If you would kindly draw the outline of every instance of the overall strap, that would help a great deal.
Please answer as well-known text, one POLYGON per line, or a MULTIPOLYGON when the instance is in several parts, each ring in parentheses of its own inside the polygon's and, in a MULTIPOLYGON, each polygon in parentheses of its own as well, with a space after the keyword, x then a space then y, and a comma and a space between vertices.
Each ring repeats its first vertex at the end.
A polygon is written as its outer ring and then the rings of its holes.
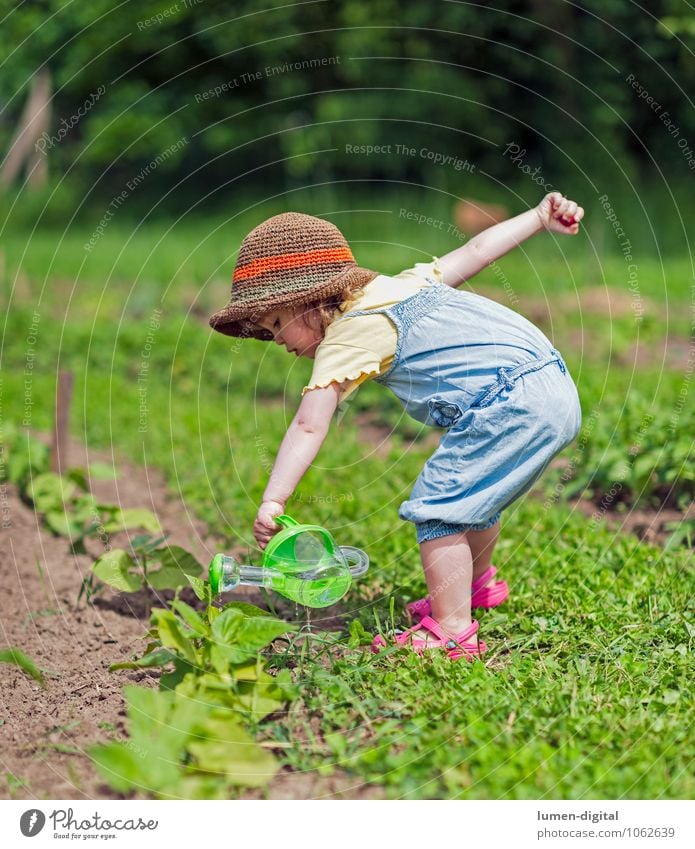
POLYGON ((408 325, 416 315, 425 311, 440 302, 451 293, 452 289, 439 281, 430 280, 431 285, 421 288, 406 298, 387 307, 379 307, 368 309, 345 312, 342 317, 383 313, 392 318, 398 316, 407 319, 408 325))
POLYGON ((342 314, 340 318, 372 314, 387 313, 391 310, 391 307, 379 307, 370 309, 350 311, 342 314))

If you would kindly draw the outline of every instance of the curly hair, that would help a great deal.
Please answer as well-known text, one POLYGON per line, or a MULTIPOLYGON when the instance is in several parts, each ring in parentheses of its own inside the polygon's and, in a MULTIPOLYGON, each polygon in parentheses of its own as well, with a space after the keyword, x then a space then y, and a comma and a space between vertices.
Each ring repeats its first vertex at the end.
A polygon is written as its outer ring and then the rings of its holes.
POLYGON ((315 311, 319 319, 319 328, 322 334, 325 333, 326 329, 335 318, 337 314, 345 312, 350 306, 364 290, 364 284, 357 286, 347 287, 338 294, 326 299, 310 302, 304 305, 304 313, 300 316, 303 322, 306 326, 310 326, 306 320, 306 314, 315 311))
MULTIPOLYGON (((298 316, 306 327, 313 329, 319 329, 323 335, 330 323, 335 319, 337 314, 345 312, 349 307, 364 290, 365 284, 353 285, 347 287, 337 294, 325 299, 308 302, 302 305, 304 311, 298 316), (319 328, 312 326, 306 318, 310 313, 319 317, 319 328)), ((261 325, 254 325, 257 329, 261 325)))

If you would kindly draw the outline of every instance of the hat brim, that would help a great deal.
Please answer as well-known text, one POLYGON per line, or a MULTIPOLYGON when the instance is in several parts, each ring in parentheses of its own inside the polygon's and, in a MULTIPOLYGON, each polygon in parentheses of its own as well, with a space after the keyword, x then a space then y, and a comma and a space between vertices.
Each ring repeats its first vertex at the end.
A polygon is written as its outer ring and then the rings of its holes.
POLYGON ((210 327, 224 335, 243 338, 253 338, 263 341, 272 341, 275 335, 256 324, 264 315, 276 309, 282 309, 330 297, 341 293, 347 288, 358 288, 365 285, 378 276, 379 272, 357 266, 350 266, 338 275, 315 289, 287 294, 279 303, 277 294, 271 298, 245 303, 232 299, 225 307, 212 315, 209 320, 210 327))

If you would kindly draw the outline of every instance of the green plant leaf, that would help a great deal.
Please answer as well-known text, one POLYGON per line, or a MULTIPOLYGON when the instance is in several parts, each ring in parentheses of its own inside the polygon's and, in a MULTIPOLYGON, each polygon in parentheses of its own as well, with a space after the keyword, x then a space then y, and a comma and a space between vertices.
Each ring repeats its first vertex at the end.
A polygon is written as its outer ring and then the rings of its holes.
POLYGON ((356 648, 362 645, 367 645, 371 644, 373 637, 367 632, 359 619, 355 619, 350 622, 349 629, 350 638, 348 644, 350 648, 356 648))
POLYGON ((195 730, 206 718, 208 710, 195 703, 177 698, 174 692, 153 690, 144 687, 128 686, 123 691, 128 704, 129 739, 127 743, 118 743, 92 749, 90 753, 101 772, 113 786, 122 791, 132 788, 161 796, 168 796, 175 793, 183 775, 182 768, 186 754, 185 745, 195 730))
POLYGON ((148 582, 156 589, 177 588, 190 583, 189 575, 196 575, 202 572, 202 567, 194 556, 180 546, 172 545, 160 549, 156 549, 150 553, 150 559, 161 564, 161 569, 148 573, 148 582))
POLYGON ((72 468, 67 471, 65 477, 74 483, 84 492, 89 492, 89 485, 86 476, 85 470, 80 468, 72 468))
POLYGON ((122 690, 128 705, 127 711, 130 724, 131 736, 140 736, 147 740, 165 736, 172 742, 180 743, 191 730, 196 720, 200 718, 201 712, 195 704, 190 705, 191 710, 187 710, 184 701, 177 699, 175 694, 132 685, 128 685, 122 690), (176 718, 171 715, 178 714, 176 718), (172 722, 174 718, 179 721, 172 722))
POLYGON ((238 633, 245 615, 236 608, 225 608, 215 619, 212 625, 212 637, 218 642, 226 645, 230 645, 236 642, 236 636, 238 633))
POLYGON ((148 571, 147 580, 150 585, 155 589, 159 590, 168 589, 175 589, 182 586, 185 586, 188 582, 184 573, 179 569, 175 567, 169 567, 152 571, 148 571))
POLYGON ((195 557, 189 552, 180 546, 174 545, 170 545, 153 551, 150 556, 152 560, 160 562, 163 568, 171 569, 175 568, 189 575, 197 576, 201 574, 203 570, 201 565, 195 557))
POLYGON ((237 637, 245 616, 240 610, 233 608, 226 608, 217 615, 212 623, 210 652, 210 660, 215 670, 220 674, 226 674, 230 663, 238 663, 247 659, 247 653, 237 647, 237 637))
POLYGON ((124 669, 135 669, 157 667, 163 666, 177 659, 178 655, 163 647, 157 649, 144 655, 137 660, 131 661, 120 662, 109 666, 109 671, 114 671, 124 669))
POLYGON ((92 570, 97 577, 105 583, 119 591, 136 592, 143 586, 143 580, 141 576, 130 571, 136 564, 127 552, 121 549, 114 549, 107 552, 92 565, 92 570))
POLYGON ((186 577, 195 594, 199 600, 208 602, 210 605, 213 596, 211 587, 208 582, 187 573, 186 572, 186 577))
POLYGON ((88 748, 88 754, 99 772, 113 789, 122 793, 128 792, 131 788, 144 789, 150 789, 148 782, 149 777, 146 772, 142 757, 125 743, 112 742, 93 746, 88 748))
POLYGON ((43 513, 55 510, 63 510, 65 504, 74 495, 76 488, 73 482, 53 472, 48 472, 36 476, 27 488, 27 494, 39 511, 43 513))
POLYGON ((151 617, 158 630, 160 640, 164 646, 175 649, 188 661, 192 664, 197 664, 197 655, 194 647, 191 641, 184 635, 174 614, 170 611, 157 608, 152 611, 151 617))
POLYGON ((18 433, 12 445, 7 466, 7 476, 12 483, 22 489, 32 474, 38 476, 44 472, 48 467, 49 451, 48 447, 34 438, 26 435, 26 431, 18 433))
POLYGON ((170 603, 171 608, 181 616, 181 617, 193 631, 202 636, 207 636, 210 632, 210 628, 198 612, 186 603, 179 599, 175 599, 170 603))
POLYGON ((253 654, 265 647, 278 637, 288 632, 297 630, 297 626, 275 618, 254 616, 248 617, 243 621, 237 638, 241 648, 253 654))
POLYGON ((58 510, 48 510, 45 514, 45 521, 49 528, 55 533, 70 539, 74 539, 80 536, 82 532, 83 526, 81 522, 75 520, 74 516, 64 510, 60 509, 58 510))
POLYGON ((177 655, 174 664, 174 670, 169 673, 162 673, 160 677, 160 689, 165 690, 175 690, 189 673, 193 673, 191 677, 195 677, 197 666, 189 663, 177 655))
POLYGON ((0 651, 0 662, 12 664, 18 666, 20 669, 33 678, 43 687, 45 687, 45 680, 42 672, 27 655, 19 649, 11 647, 0 651))
POLYGON ((234 609, 240 611, 248 616, 257 617, 272 617, 271 613, 246 602, 239 601, 235 601, 225 604, 223 610, 230 609, 234 609))
POLYGON ((289 631, 296 630, 296 626, 274 618, 265 616, 248 616, 236 607, 226 607, 212 624, 212 636, 216 640, 211 649, 211 660, 217 671, 223 673, 226 663, 243 663, 279 636, 289 631))
POLYGON ((155 549, 167 538, 167 535, 142 534, 134 537, 130 540, 131 549, 138 553, 150 554, 155 549))
POLYGON ((275 685, 274 679, 264 672, 256 683, 245 682, 240 685, 236 696, 239 707, 256 722, 281 709, 285 700, 284 694, 275 685))
POLYGON ((96 480, 114 480, 118 478, 118 473, 113 465, 97 461, 89 465, 89 475, 96 480))
POLYGON ((258 745, 241 726, 230 718, 217 718, 206 721, 205 731, 209 739, 191 742, 187 747, 196 760, 196 765, 198 769, 223 776, 232 784, 248 787, 262 787, 270 781, 277 771, 279 766, 272 754, 258 745))
POLYGON ((259 677, 259 665, 255 659, 251 662, 247 662, 234 666, 232 672, 234 678, 239 681, 252 682, 256 682, 259 677))
POLYGON ((93 523, 99 525, 101 518, 96 497, 90 493, 84 493, 73 500, 72 509, 72 515, 77 519, 83 522, 90 520, 93 523))
POLYGON ((140 508, 117 508, 113 515, 112 519, 105 523, 104 528, 106 532, 111 533, 136 528, 142 528, 153 533, 161 532, 161 527, 157 518, 151 511, 140 508))

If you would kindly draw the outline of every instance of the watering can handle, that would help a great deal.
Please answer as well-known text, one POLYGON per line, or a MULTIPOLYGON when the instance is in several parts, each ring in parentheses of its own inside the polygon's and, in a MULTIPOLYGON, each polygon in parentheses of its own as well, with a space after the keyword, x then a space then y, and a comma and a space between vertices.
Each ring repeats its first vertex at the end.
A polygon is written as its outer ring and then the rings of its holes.
POLYGON ((281 515, 274 516, 273 520, 285 528, 301 524, 287 514, 279 514, 281 515))

